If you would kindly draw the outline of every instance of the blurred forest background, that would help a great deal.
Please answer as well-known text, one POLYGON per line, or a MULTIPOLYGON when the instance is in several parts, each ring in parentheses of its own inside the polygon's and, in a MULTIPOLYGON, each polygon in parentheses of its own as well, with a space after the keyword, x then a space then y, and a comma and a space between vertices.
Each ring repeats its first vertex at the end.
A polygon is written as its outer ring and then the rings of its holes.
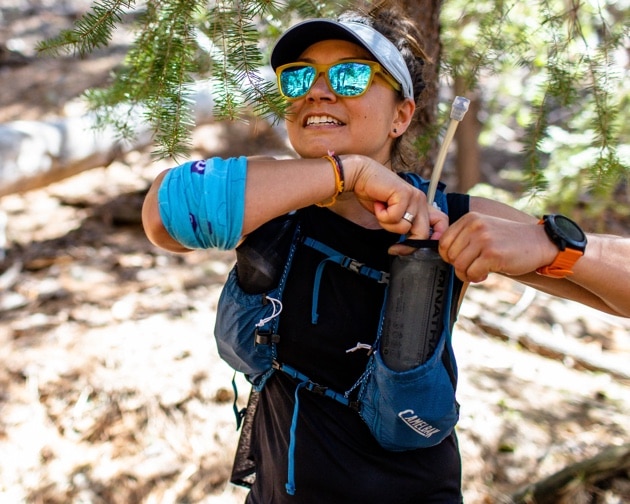
MULTIPOLYGON (((98 5, 118 5, 122 15, 107 44, 55 54, 39 52, 42 42, 64 33, 94 7, 89 0, 3 0, 0 12, 0 481, 1 503, 241 503, 245 492, 226 483, 237 439, 232 408, 231 370, 217 358, 212 333, 217 296, 234 259, 231 252, 204 251, 180 256, 157 250, 143 236, 139 216, 143 195, 156 173, 184 159, 245 154, 292 155, 281 125, 274 118, 272 95, 265 111, 243 93, 243 60, 253 63, 246 76, 271 94, 269 72, 264 65, 268 42, 291 20, 340 8, 340 2, 277 2, 276 11, 255 10, 265 2, 239 2, 253 11, 238 19, 232 2, 211 2, 206 13, 199 9, 208 2, 162 2, 175 10, 151 11, 145 3, 105 2, 98 5), (153 96, 134 95, 133 65, 139 61, 137 41, 148 15, 181 17, 183 10, 198 27, 194 57, 200 71, 180 86, 169 107, 188 106, 181 125, 157 115, 153 96), (255 24, 257 35, 244 37, 245 47, 217 44, 220 25, 233 38, 236 19, 255 24), (226 61, 225 88, 217 84, 217 64, 226 61), (92 105, 105 105, 107 114, 94 115, 92 105), (107 116, 111 121, 101 130, 92 129, 107 116), (214 61, 214 80, 204 80, 214 61), (119 101, 125 89, 133 101, 119 101)), ((570 214, 590 230, 630 235, 627 169, 630 161, 628 1, 513 2, 448 0, 428 3, 433 13, 440 12, 441 30, 432 35, 442 62, 435 90, 434 130, 419 145, 431 157, 455 93, 471 97, 473 106, 446 163, 445 178, 450 188, 490 194, 534 213, 549 208, 570 214)), ((539 502, 630 503, 630 322, 528 290, 500 277, 471 288, 456 328, 455 345, 460 363, 462 419, 458 428, 464 461, 464 485, 467 504, 523 502, 525 491, 539 482, 539 502)), ((247 387, 242 382, 238 401, 246 401, 247 387)), ((411 10, 424 2, 406 2, 411 10)))

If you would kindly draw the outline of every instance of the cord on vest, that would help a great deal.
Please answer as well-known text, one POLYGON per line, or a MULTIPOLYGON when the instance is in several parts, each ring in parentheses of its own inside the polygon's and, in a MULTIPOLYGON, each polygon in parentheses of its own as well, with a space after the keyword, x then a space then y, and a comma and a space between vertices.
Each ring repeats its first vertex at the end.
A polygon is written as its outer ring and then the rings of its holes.
POLYGON ((273 309, 272 313, 269 317, 265 317, 261 319, 256 325, 256 327, 262 327, 275 318, 279 316, 282 311, 283 307, 282 302, 278 299, 267 296, 264 297, 272 303, 272 307, 273 309))
POLYGON ((346 353, 349 353, 354 352, 358 350, 362 350, 363 349, 368 350, 368 354, 370 354, 372 350, 372 345, 364 343, 358 342, 357 343, 354 347, 353 347, 346 350, 346 353))

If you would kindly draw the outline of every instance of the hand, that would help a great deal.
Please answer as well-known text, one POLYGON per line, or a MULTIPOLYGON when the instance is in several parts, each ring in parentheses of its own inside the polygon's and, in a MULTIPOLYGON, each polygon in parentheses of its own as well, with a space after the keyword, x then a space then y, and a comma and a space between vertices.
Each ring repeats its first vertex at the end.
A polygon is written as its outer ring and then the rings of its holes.
MULTIPOLYGON (((415 219, 407 235, 407 238, 424 240, 428 238, 434 240, 438 240, 443 233, 448 227, 449 223, 448 215, 444 213, 440 210, 427 202, 426 208, 432 232, 428 236, 424 227, 418 228, 415 219)), ((412 253, 417 249, 411 246, 398 243, 393 245, 388 249, 388 253, 392 255, 408 255, 412 253)))
POLYGON ((469 212, 454 223, 445 231, 440 239, 439 251, 443 259, 452 264, 458 277, 464 282, 480 282, 486 279, 491 271, 513 276, 526 274, 545 264, 551 263, 557 253, 557 249, 547 237, 542 226, 537 225, 535 221, 527 222, 520 222, 473 212, 469 212))
MULTIPOLYGON (((365 156, 343 156, 344 166, 349 167, 350 175, 346 174, 347 189, 352 190, 362 206, 375 215, 381 226, 391 232, 408 235, 409 238, 426 239, 430 236, 434 239, 439 239, 448 226, 448 216, 433 206, 428 204, 426 196, 423 192, 408 183, 388 168, 365 156), (402 218, 409 214, 414 217, 410 219, 402 218)), ((410 253, 414 249, 409 247, 403 247, 394 253, 410 253)))

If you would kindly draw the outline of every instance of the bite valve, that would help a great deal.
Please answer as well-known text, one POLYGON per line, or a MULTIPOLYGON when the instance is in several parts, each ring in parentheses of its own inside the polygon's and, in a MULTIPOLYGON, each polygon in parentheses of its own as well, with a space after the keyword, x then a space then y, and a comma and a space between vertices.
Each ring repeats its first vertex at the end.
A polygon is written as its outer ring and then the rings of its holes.
POLYGON ((450 118, 458 121, 462 121, 465 115, 468 110, 470 104, 470 100, 464 97, 460 96, 456 96, 453 102, 451 110, 450 118))
POLYGON ((461 122, 469 107, 470 100, 464 97, 456 96, 452 105, 449 124, 442 144, 438 154, 436 162, 431 178, 429 188, 427 193, 427 197, 429 204, 433 204, 437 188, 438 183, 450 143, 460 122, 461 122))

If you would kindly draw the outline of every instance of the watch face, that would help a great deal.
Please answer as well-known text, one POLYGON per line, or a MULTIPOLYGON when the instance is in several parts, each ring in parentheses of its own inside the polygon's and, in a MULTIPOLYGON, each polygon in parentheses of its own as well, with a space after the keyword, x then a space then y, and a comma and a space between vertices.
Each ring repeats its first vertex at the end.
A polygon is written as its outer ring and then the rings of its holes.
POLYGON ((564 235, 563 237, 569 241, 575 243, 579 243, 585 240, 585 236, 583 232, 574 222, 567 218, 561 215, 556 215, 554 221, 559 231, 564 235))

